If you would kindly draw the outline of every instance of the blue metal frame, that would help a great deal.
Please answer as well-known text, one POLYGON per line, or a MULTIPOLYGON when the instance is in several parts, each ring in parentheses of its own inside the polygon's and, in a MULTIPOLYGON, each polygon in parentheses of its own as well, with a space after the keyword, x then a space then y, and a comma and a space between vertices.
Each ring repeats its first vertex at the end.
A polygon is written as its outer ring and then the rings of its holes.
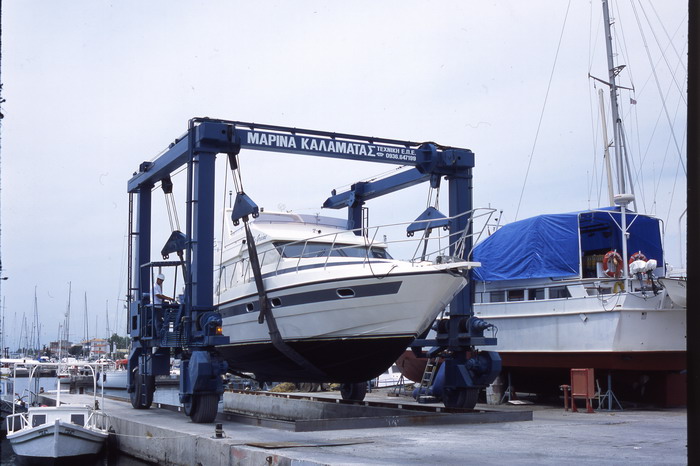
MULTIPOLYGON (((449 211, 451 217, 472 210, 472 169, 474 165, 474 154, 468 149, 441 146, 434 143, 422 143, 242 122, 198 118, 190 120, 188 132, 170 145, 169 149, 152 162, 144 162, 128 183, 128 192, 138 195, 137 227, 138 239, 134 263, 136 294, 130 308, 133 348, 129 360, 129 391, 135 389, 131 369, 137 364, 142 372, 150 375, 162 372, 166 347, 182 347, 196 357, 196 367, 182 367, 180 401, 188 404, 196 393, 223 393, 219 377, 211 377, 226 370, 225 364, 216 357, 215 346, 229 342, 227 337, 214 334, 208 326, 221 320, 213 305, 214 195, 215 158, 218 153, 238 154, 241 149, 247 149, 412 166, 416 168, 377 181, 355 184, 349 192, 334 195, 325 202, 324 207, 336 208, 349 207, 348 217, 356 228, 361 225, 362 205, 368 200, 429 180, 434 188, 444 176, 449 182, 449 211), (150 261, 151 213, 151 189, 184 164, 188 168, 186 252, 185 265, 185 297, 179 308, 167 310, 177 314, 186 328, 182 339, 144 338, 142 314, 154 306, 143 301, 150 288, 149 274, 145 272, 150 261), (206 384, 205 380, 219 380, 218 384, 206 384), (211 368, 204 370, 202 364, 209 364, 211 368)), ((459 321, 472 316, 472 288, 470 283, 451 303, 451 320, 448 343, 441 345, 454 351, 470 350, 476 341, 482 344, 496 344, 477 335, 473 340, 469 325, 466 332, 458 329, 459 321)), ((470 220, 463 216, 448 226, 452 232, 462 231, 470 220)), ((466 253, 471 250, 471 239, 467 238, 466 253)), ((466 386, 458 381, 455 386, 466 386)), ((451 385, 448 371, 447 384, 451 385)))

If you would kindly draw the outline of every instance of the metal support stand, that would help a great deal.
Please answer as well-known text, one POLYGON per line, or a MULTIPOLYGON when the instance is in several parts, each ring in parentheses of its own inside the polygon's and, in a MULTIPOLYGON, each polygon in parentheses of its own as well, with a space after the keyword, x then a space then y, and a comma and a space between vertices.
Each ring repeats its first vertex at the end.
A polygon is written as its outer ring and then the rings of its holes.
POLYGON ((598 409, 605 409, 601 407, 605 404, 606 400, 608 405, 607 411, 618 410, 622 411, 623 409, 619 401, 612 390, 612 383, 611 372, 608 372, 607 379, 607 386, 608 388, 606 392, 600 396, 598 405, 598 409), (614 409, 613 407, 615 403, 619 409, 614 409))
POLYGON ((397 385, 394 386, 389 394, 390 396, 394 396, 397 397, 403 395, 407 395, 407 394, 405 390, 405 379, 403 374, 402 374, 399 379, 397 385))
POLYGON ((507 398, 509 402, 516 398, 514 387, 512 386, 511 379, 511 375, 512 374, 508 373, 508 385, 504 392, 503 396, 501 397, 500 404, 503 404, 505 399, 507 398))

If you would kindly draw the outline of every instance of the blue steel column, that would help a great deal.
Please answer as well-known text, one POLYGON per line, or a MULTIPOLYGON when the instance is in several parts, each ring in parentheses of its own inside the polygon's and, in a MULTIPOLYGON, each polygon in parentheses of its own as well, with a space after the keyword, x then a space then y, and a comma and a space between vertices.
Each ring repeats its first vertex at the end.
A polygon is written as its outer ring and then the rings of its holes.
MULTIPOLYGON (((473 209, 472 176, 471 169, 466 169, 464 177, 449 177, 449 216, 453 217, 472 210, 473 209)), ((471 295, 473 288, 471 278, 467 285, 452 301, 450 307, 450 315, 473 315, 471 295)), ((450 227, 451 239, 452 243, 457 239, 456 232, 461 232, 466 227, 470 220, 470 217, 464 215, 454 220, 450 227)), ((466 259, 472 247, 472 241, 471 237, 472 229, 471 225, 465 242, 464 255, 463 259, 466 259)), ((454 255, 454 246, 452 246, 450 252, 454 255)))
POLYGON ((150 292, 150 276, 142 266, 150 261, 151 229, 151 198, 152 184, 143 184, 138 187, 137 194, 136 232, 138 233, 135 255, 133 263, 128 265, 134 268, 133 285, 139 289, 131 302, 129 312, 129 333, 132 340, 132 346, 129 356, 127 379, 127 386, 129 394, 133 391, 134 385, 139 380, 133 380, 133 369, 139 367, 139 373, 143 374, 146 368, 144 366, 146 362, 143 357, 143 349, 141 340, 143 328, 141 318, 141 312, 144 293, 150 292), (139 323, 134 327, 135 320, 139 323))
POLYGON ((136 252, 133 267, 135 267, 134 279, 138 285, 140 295, 135 297, 135 302, 141 302, 144 293, 149 292, 150 282, 150 277, 142 269, 142 265, 150 262, 151 246, 151 197, 152 185, 141 185, 138 190, 137 217, 137 227, 138 236, 136 252))
POLYGON ((192 241, 191 271, 192 283, 192 310, 212 309, 213 303, 214 236, 214 224, 213 219, 215 215, 214 209, 215 189, 215 167, 216 153, 206 152, 199 152, 194 155, 192 217, 192 233, 190 237, 192 241))

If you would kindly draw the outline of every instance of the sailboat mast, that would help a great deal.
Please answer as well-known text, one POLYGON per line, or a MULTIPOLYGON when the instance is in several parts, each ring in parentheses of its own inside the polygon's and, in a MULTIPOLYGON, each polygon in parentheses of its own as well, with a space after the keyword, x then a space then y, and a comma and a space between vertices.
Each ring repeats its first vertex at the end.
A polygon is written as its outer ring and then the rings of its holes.
POLYGON ((72 282, 69 282, 69 290, 67 308, 65 318, 65 324, 64 328, 65 332, 65 340, 68 342, 70 338, 69 333, 70 316, 71 302, 72 286, 72 282))
POLYGON ((606 169, 608 190, 609 204, 610 206, 614 205, 614 192, 612 176, 612 172, 609 149, 610 145, 608 138, 603 94, 603 90, 599 88, 599 100, 604 146, 604 157, 606 169))
POLYGON ((35 285, 34 306, 34 313, 32 329, 32 343, 36 358, 38 359, 38 356, 40 352, 40 340, 39 336, 40 332, 40 328, 38 316, 38 305, 37 292, 37 288, 35 285))
MULTIPOLYGON (((613 144, 615 151, 617 186, 618 194, 622 195, 628 193, 625 168, 628 167, 627 176, 629 179, 629 193, 634 194, 634 188, 632 184, 632 178, 628 166, 626 141, 622 119, 619 114, 618 93, 619 87, 616 81, 616 77, 625 66, 616 66, 614 60, 612 41, 611 21, 610 17, 608 0, 602 0, 608 69, 608 74, 610 90, 611 109, 613 121, 613 144)), ((631 202, 636 211, 636 201, 633 197, 631 202)))
POLYGON ((617 169, 618 193, 625 193, 626 189, 624 175, 622 171, 623 164, 622 147, 622 140, 620 132, 621 121, 619 117, 619 110, 617 98, 618 87, 617 89, 616 77, 619 70, 615 67, 612 46, 612 41, 611 24, 607 0, 602 0, 605 32, 610 91, 611 107, 613 122, 613 137, 617 169))
POLYGON ((88 314, 87 295, 85 291, 84 320, 84 342, 87 342, 89 339, 89 329, 88 314))

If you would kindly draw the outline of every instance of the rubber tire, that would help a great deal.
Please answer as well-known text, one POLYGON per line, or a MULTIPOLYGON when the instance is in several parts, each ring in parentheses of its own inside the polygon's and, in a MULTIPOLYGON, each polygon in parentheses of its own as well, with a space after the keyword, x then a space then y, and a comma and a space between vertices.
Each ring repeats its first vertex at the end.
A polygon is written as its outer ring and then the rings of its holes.
POLYGON ((343 383, 340 388, 341 396, 343 400, 354 401, 363 401, 367 392, 367 382, 361 382, 359 383, 343 383))
POLYGON ((478 400, 480 389, 478 388, 470 388, 465 390, 462 408, 469 410, 473 410, 478 400))
POLYGON ((193 423, 211 423, 215 421, 218 409, 219 396, 215 394, 205 394, 203 395, 192 395, 192 402, 189 410, 186 409, 186 414, 188 414, 193 423))
POLYGON ((443 395, 443 403, 445 407, 450 408, 473 410, 478 400, 479 390, 478 388, 471 388, 451 389, 445 388, 443 395))
POLYGON ((137 368, 135 368, 133 372, 133 377, 135 381, 135 387, 134 391, 130 393, 130 399, 132 406, 136 409, 148 409, 151 407, 153 400, 153 396, 155 389, 155 376, 142 376, 146 378, 145 382, 146 388, 146 398, 145 403, 142 403, 142 385, 141 377, 142 377, 137 368))

